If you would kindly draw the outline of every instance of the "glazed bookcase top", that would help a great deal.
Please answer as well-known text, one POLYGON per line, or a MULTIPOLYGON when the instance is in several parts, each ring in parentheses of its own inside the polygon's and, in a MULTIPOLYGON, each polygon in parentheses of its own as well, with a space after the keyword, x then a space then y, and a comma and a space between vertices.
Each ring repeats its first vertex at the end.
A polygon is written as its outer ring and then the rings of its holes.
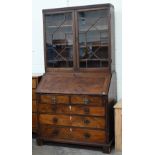
POLYGON ((44 47, 45 69, 47 71, 53 71, 57 70, 72 71, 89 70, 93 69, 100 70, 111 70, 112 58, 113 43, 112 36, 112 22, 113 6, 110 4, 104 4, 102 5, 96 5, 77 7, 73 7, 53 9, 49 9, 43 10, 44 40, 44 47))

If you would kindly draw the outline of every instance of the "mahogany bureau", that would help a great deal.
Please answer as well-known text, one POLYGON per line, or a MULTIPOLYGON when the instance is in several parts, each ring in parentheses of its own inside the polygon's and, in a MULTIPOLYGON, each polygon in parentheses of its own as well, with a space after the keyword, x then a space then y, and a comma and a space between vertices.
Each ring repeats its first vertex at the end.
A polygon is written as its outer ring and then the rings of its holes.
POLYGON ((32 74, 32 133, 36 133, 37 131, 37 113, 36 98, 36 91, 35 93, 38 84, 40 80, 42 75, 40 74, 32 74))
POLYGON ((49 9, 43 10, 44 36, 45 73, 36 89, 37 97, 37 114, 38 124, 37 135, 38 133, 37 141, 38 145, 42 145, 44 141, 48 141, 60 143, 75 144, 102 147, 103 152, 109 153, 114 139, 114 119, 113 106, 116 101, 116 81, 114 57, 114 7, 110 4, 103 4, 101 5, 95 5, 78 7, 74 7, 55 9, 49 9))

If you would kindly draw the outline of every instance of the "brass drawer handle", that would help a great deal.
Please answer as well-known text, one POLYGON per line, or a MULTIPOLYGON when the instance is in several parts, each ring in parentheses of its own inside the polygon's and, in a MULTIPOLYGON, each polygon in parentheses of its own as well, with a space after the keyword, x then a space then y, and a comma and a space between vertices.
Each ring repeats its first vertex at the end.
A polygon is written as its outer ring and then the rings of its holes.
POLYGON ((84 136, 86 139, 90 138, 91 135, 89 133, 85 133, 84 136))
POLYGON ((56 104, 56 97, 54 96, 52 96, 52 103, 55 104, 56 104))
POLYGON ((58 121, 58 119, 57 118, 53 118, 53 123, 57 123, 58 121))
POLYGON ((83 102, 85 103, 83 104, 89 104, 90 102, 91 101, 87 98, 84 98, 83 102))
POLYGON ((52 135, 55 136, 57 136, 59 134, 59 130, 56 129, 52 131, 52 135))
POLYGON ((90 110, 89 112, 89 108, 84 108, 84 110, 85 114, 89 114, 90 110))
POLYGON ((90 121, 86 119, 85 121, 84 119, 84 124, 89 124, 90 122, 90 121))

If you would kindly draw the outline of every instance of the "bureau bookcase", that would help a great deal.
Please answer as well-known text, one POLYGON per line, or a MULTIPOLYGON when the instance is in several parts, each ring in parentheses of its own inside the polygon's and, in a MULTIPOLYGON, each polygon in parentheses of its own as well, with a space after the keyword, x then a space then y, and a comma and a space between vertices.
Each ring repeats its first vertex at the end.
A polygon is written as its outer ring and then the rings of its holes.
POLYGON ((37 142, 40 146, 43 142, 48 141, 59 143, 75 144, 102 147, 103 151, 109 153, 114 139, 114 131, 113 106, 116 101, 116 79, 115 72, 114 49, 114 7, 110 4, 97 5, 83 6, 53 9, 47 9, 43 10, 44 49, 45 67, 45 72, 36 90, 37 96, 37 112, 38 124, 37 135, 38 133, 37 142))

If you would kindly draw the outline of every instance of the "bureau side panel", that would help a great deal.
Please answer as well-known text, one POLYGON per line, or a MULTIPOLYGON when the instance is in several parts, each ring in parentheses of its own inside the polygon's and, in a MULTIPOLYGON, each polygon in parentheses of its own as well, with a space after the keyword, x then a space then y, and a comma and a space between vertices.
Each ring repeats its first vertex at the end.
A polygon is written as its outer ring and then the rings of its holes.
POLYGON ((107 139, 108 143, 109 142, 113 140, 114 136, 114 109, 113 107, 117 100, 117 96, 116 83, 116 73, 114 72, 113 71, 110 84, 109 88, 108 97, 107 112, 107 136, 108 134, 107 139))

